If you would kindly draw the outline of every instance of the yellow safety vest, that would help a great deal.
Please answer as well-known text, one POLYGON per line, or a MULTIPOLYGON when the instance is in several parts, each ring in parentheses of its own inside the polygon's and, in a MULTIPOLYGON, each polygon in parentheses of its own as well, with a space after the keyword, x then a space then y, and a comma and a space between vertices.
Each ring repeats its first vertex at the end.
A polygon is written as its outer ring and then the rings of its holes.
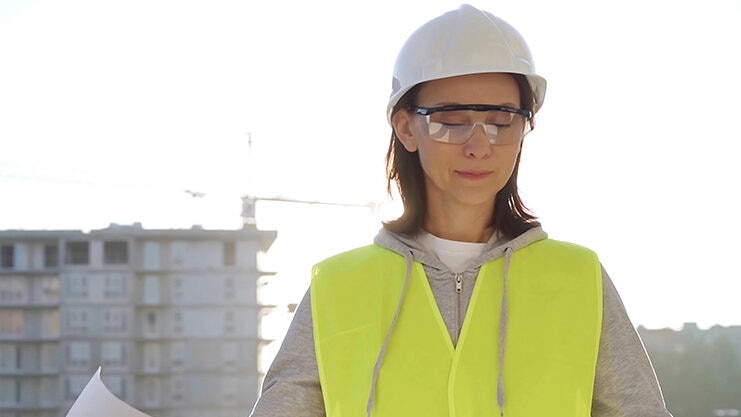
MULTIPOLYGON (((602 317, 602 286, 600 265, 595 253, 576 245, 550 240, 542 240, 512 253, 508 279, 508 315, 504 365, 505 417, 588 417, 590 412, 602 317)), ((392 332, 376 384, 373 416, 478 417, 498 416, 497 393, 499 322, 503 283, 504 260, 500 258, 485 264, 480 269, 457 345, 453 345, 421 264, 415 262, 398 320, 392 332)), ((311 294, 316 356, 327 417, 364 417, 373 378, 373 368, 399 302, 406 271, 406 260, 400 255, 374 244, 335 256, 316 265, 312 275, 311 294)))

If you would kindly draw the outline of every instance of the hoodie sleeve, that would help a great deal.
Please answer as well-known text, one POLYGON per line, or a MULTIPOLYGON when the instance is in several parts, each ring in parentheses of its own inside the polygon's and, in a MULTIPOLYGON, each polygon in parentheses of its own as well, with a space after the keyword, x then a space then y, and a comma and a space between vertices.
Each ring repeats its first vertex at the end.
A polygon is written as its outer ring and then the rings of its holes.
POLYGON ((314 345, 310 293, 308 290, 296 311, 294 317, 279 351, 265 376, 261 395, 253 409, 250 417, 280 417, 287 416, 310 417, 323 417, 325 414, 314 345))
POLYGON ((592 417, 672 417, 667 409, 653 368, 638 333, 628 317, 621 299, 606 271, 603 268, 603 323, 596 371, 592 410, 592 417))

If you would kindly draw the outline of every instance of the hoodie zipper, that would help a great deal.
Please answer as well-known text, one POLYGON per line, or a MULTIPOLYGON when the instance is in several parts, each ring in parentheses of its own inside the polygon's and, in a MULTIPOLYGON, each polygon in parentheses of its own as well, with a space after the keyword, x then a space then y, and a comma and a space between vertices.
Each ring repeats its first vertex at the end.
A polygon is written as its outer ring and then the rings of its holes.
POLYGON ((462 327, 461 320, 461 304, 462 282, 463 274, 461 273, 454 274, 455 280, 456 302, 456 316, 457 332, 459 335, 462 327))

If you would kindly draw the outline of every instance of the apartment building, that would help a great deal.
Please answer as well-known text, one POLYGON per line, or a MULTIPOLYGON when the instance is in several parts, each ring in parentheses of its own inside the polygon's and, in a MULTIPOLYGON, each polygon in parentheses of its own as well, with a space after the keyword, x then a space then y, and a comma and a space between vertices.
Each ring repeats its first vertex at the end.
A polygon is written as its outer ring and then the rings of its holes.
POLYGON ((116 396, 153 417, 243 417, 255 401, 260 377, 257 366, 260 316, 265 308, 257 304, 256 283, 262 274, 257 265, 258 253, 268 250, 277 233, 248 226, 240 230, 203 230, 199 228, 176 230, 147 230, 138 225, 112 227, 90 231, 0 231, 0 417, 63 417, 98 366, 102 366, 102 380, 116 396))

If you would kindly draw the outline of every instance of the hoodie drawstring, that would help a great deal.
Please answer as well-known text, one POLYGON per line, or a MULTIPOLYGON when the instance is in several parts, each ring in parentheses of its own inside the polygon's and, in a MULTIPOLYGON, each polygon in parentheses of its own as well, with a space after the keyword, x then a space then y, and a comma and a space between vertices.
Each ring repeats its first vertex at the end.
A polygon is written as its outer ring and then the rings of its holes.
POLYGON ((504 378, 503 374, 505 349, 507 335, 508 313, 508 301, 507 288, 509 269, 512 255, 512 251, 511 247, 506 247, 504 251, 503 281, 502 288, 502 295, 500 315, 499 328, 498 359, 497 397, 497 402, 500 412, 500 416, 504 415, 505 394, 504 389, 504 378))
MULTIPOLYGON (((504 377, 503 373, 506 341, 507 337, 508 311, 508 302, 507 287, 508 277, 512 254, 512 247, 506 247, 504 251, 504 258, 502 292, 502 296, 499 327, 498 360, 497 393, 497 403, 500 413, 500 417, 504 415, 505 396, 504 385, 504 377)), ((390 338, 396 325, 406 294, 412 271, 413 263, 412 254, 408 252, 404 255, 406 262, 406 270, 404 282, 395 313, 393 317, 383 342, 373 369, 372 381, 366 409, 367 417, 371 416, 374 405, 376 387, 379 374, 390 338)))
POLYGON ((371 384, 371 388, 366 409, 367 413, 367 417, 370 417, 374 406, 375 393, 377 381, 386 350, 394 328, 395 328, 405 298, 413 267, 413 258, 411 252, 406 252, 404 255, 406 262, 406 270, 404 282, 398 304, 396 310, 389 327, 378 355, 376 362, 374 366, 371 384))

